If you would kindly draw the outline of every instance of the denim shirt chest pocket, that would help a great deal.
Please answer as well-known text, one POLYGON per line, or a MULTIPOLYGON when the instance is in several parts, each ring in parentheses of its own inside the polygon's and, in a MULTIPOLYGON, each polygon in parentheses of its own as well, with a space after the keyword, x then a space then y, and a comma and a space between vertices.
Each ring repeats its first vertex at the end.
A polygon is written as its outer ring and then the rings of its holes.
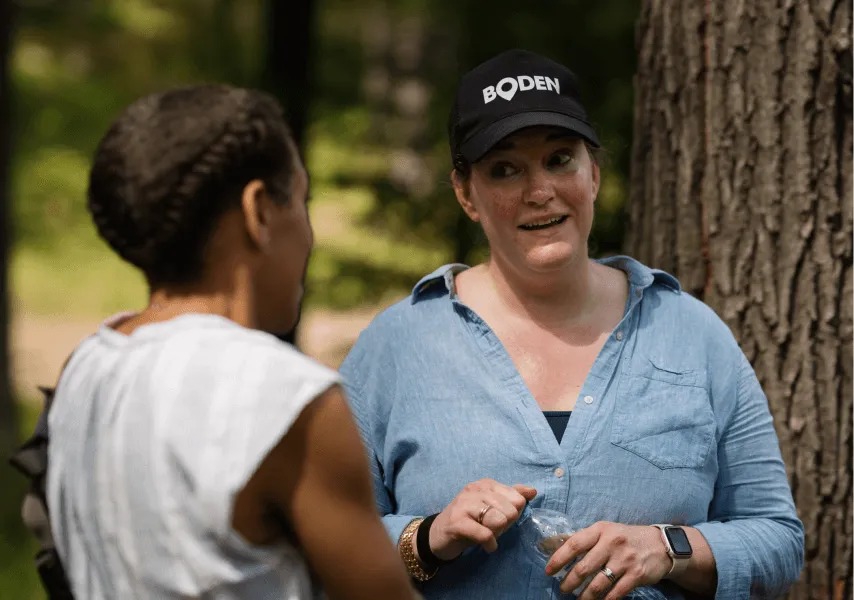
POLYGON ((661 469, 689 468, 696 469, 705 466, 715 437, 716 423, 709 399, 706 374, 704 370, 658 357, 642 357, 632 371, 623 373, 620 381, 610 441, 614 445, 634 454, 661 469))

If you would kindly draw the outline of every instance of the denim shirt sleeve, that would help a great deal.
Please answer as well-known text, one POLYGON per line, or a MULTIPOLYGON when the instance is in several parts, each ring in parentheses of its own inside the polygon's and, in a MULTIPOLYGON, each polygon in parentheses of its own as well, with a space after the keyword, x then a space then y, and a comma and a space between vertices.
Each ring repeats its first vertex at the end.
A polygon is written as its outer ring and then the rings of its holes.
POLYGON ((393 497, 385 485, 383 473, 378 454, 379 450, 375 424, 371 416, 376 414, 377 407, 369 404, 369 400, 377 401, 377 398, 370 398, 364 392, 359 376, 359 348, 355 347, 341 365, 339 372, 342 377, 345 391, 364 444, 365 444, 370 470, 375 501, 383 523, 392 540, 396 545, 405 527, 414 519, 419 518, 419 515, 408 515, 394 514, 395 507, 393 497))
POLYGON ((719 473, 714 496, 709 511, 709 522, 695 525, 709 544, 716 562, 718 577, 716 598, 721 600, 733 598, 773 598, 783 594, 788 587, 798 579, 803 565, 804 539, 803 525, 797 516, 767 401, 755 374, 747 359, 741 355, 735 408, 718 444, 719 473))

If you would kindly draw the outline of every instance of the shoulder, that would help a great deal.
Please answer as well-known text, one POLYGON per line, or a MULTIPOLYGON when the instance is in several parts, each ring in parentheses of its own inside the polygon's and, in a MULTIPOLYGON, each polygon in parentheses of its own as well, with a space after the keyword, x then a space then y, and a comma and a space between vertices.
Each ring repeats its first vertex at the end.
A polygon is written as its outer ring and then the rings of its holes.
POLYGON ((739 346, 730 328, 717 312, 704 302, 687 292, 681 291, 677 294, 663 290, 656 285, 650 290, 647 314, 653 317, 652 322, 658 327, 693 344, 700 342, 714 350, 739 351, 739 346))
MULTIPOLYGON (((200 448, 214 454, 221 453, 223 464, 234 470, 232 483, 225 482, 225 489, 238 490, 267 454, 289 430, 306 408, 341 381, 338 373, 317 362, 271 334, 245 328, 224 319, 220 322, 175 334, 162 348, 175 363, 175 375, 171 378, 172 386, 181 390, 181 407, 173 409, 160 405, 159 410, 168 411, 174 416, 167 441, 188 464, 197 464, 200 448), (193 353, 184 361, 168 347, 173 344, 193 353), (205 423, 199 428, 195 423, 205 423)), ((156 390, 168 389, 170 380, 156 383, 156 390)), ((219 489, 220 482, 211 480, 211 484, 219 489)), ((217 477, 226 477, 219 471, 217 477)))
POLYGON ((454 275, 468 267, 464 265, 448 264, 437 269, 417 282, 410 295, 380 312, 361 333, 341 367, 341 373, 351 372, 368 358, 373 362, 382 361, 381 356, 397 355, 409 348, 435 336, 436 332, 441 329, 443 320, 448 319, 453 313, 449 296, 454 275))
POLYGON ((254 395, 269 395, 268 401, 280 400, 302 388, 308 389, 328 387, 339 380, 337 373, 301 353, 292 346, 267 333, 243 327, 223 317, 212 315, 188 315, 139 330, 125 340, 128 355, 134 355, 136 363, 163 382, 172 381, 180 383, 187 392, 196 391, 230 389, 235 390, 235 401, 251 403, 250 397, 254 395))
POLYGON ((373 413, 393 404, 399 387, 410 385, 411 378, 427 371, 434 372, 437 368, 437 362, 447 355, 446 349, 453 334, 455 314, 454 305, 450 297, 455 274, 469 267, 451 264, 442 266, 417 282, 410 295, 379 313, 359 336, 339 369, 349 400, 357 415, 373 413))
POLYGON ((640 288, 642 294, 636 326, 637 342, 632 357, 630 371, 651 376, 650 368, 660 377, 663 370, 674 381, 706 388, 713 408, 723 423, 734 407, 740 382, 754 373, 730 327, 709 305, 682 289, 677 279, 668 273, 636 263, 631 271, 633 277, 632 288, 636 294, 640 288))
POLYGON ((357 394, 356 388, 364 387, 372 372, 387 369, 395 356, 420 336, 425 326, 424 307, 412 304, 412 295, 390 306, 378 314, 360 334, 346 356, 339 369, 350 396, 357 394))
POLYGON ((649 267, 632 258, 625 256, 618 256, 599 261, 604 264, 624 271, 628 276, 632 293, 641 295, 643 299, 641 306, 645 321, 656 329, 663 328, 665 333, 670 333, 688 338, 699 338, 729 347, 737 347, 737 343, 729 327, 723 320, 710 306, 684 290, 675 276, 663 270, 649 267))
POLYGON ((327 386, 338 381, 339 376, 336 372, 302 353, 294 347, 271 334, 256 330, 248 329, 235 324, 227 324, 222 330, 209 332, 201 347, 204 348, 202 355, 208 355, 225 353, 242 365, 247 374, 255 374, 258 378, 269 380, 273 383, 287 381, 291 381, 295 384, 317 382, 327 386))

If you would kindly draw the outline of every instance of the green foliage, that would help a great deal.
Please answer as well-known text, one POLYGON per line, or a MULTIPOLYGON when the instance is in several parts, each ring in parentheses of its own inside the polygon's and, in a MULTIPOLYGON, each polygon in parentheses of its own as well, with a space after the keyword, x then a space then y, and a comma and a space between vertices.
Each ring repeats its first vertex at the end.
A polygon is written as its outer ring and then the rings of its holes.
MULTIPOLYGON (((11 274, 18 307, 28 312, 96 317, 143 304, 146 290, 138 273, 114 256, 94 232, 84 203, 90 157, 112 118, 131 101, 146 93, 187 82, 216 80, 252 86, 261 72, 264 24, 262 0, 184 0, 169 2, 146 0, 93 0, 68 3, 48 2, 23 8, 13 56, 16 136, 13 168, 14 230, 16 242, 11 274)), ((310 272, 308 303, 344 308, 380 300, 408 288, 423 272, 445 258, 410 235, 410 245, 398 238, 400 220, 389 218, 384 227, 361 225, 374 202, 369 183, 386 168, 386 154, 382 147, 368 148, 363 142, 372 117, 360 100, 361 53, 352 48, 360 39, 352 26, 353 10, 320 12, 321 49, 316 60, 320 90, 312 107, 312 123, 307 157, 315 198, 342 207, 315 221, 319 227, 315 257, 310 272), (397 263, 395 255, 409 258, 397 263)))
POLYGON ((52 315, 67 315, 79 318, 98 320, 116 312, 144 307, 148 289, 141 274, 110 251, 98 240, 92 226, 80 226, 73 239, 58 237, 51 240, 51 247, 45 248, 20 245, 13 254, 10 275, 11 287, 15 292, 17 305, 29 314, 52 315))
MULTIPOLYGON (((35 539, 24 526, 20 516, 21 502, 26 489, 26 479, 6 463, 6 457, 2 457, 0 465, 0 488, 3 492, 0 496, 0 590, 3 598, 26 600, 40 600, 45 599, 33 560, 38 548, 35 539)), ((37 401, 28 399, 19 403, 19 413, 21 417, 21 440, 28 436, 33 430, 39 413, 39 405, 37 401)))
MULTIPOLYGON (((633 26, 637 7, 618 0, 550 0, 525 4, 508 0, 408 1, 404 2, 327 0, 319 7, 314 58, 315 81, 307 157, 315 197, 339 207, 314 222, 320 229, 309 281, 309 303, 337 307, 355 306, 406 292, 417 278, 441 263, 460 258, 473 263, 485 254, 482 234, 462 215, 450 189, 445 122, 460 73, 505 48, 522 47, 541 52, 574 68, 581 81, 589 112, 608 151, 610 167, 605 171, 592 238, 593 253, 614 252, 622 239, 622 207, 627 189, 634 57, 633 26), (395 104, 394 90, 412 80, 423 84, 429 99, 425 112, 406 115, 395 104), (423 186, 407 187, 395 175, 402 158, 418 157, 430 180, 423 186), (422 58, 408 65, 404 59, 408 30, 421 31, 422 58), (370 89, 377 66, 388 76, 389 94, 372 98, 370 89)), ((22 6, 14 53, 14 108, 16 128, 13 180, 16 250, 13 274, 20 307, 39 312, 66 311, 91 315, 141 303, 145 291, 137 274, 112 256, 94 234, 85 207, 86 172, 96 144, 115 114, 140 95, 182 83, 219 80, 250 86, 260 81, 266 33, 264 0, 47 0, 22 6)))
POLYGON ((86 178, 90 157, 112 118, 131 101, 147 93, 188 82, 208 80, 250 81, 250 61, 257 63, 256 35, 260 2, 242 2, 233 22, 221 15, 234 2, 191 0, 162 3, 146 0, 92 0, 62 3, 50 2, 27 5, 21 10, 12 59, 14 82, 13 107, 16 125, 13 177, 15 232, 20 244, 45 246, 89 223, 85 208, 86 178), (230 44, 240 33, 248 42, 241 44, 230 44), (244 30, 247 19, 257 25, 247 34, 244 30))

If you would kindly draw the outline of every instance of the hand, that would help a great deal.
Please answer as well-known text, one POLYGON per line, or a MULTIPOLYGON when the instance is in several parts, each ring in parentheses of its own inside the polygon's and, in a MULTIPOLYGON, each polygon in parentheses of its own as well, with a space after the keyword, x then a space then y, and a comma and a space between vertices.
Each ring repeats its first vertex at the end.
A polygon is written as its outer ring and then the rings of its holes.
POLYGON ((661 580, 671 569, 672 561, 660 536, 660 531, 651 526, 631 526, 608 522, 599 522, 572 535, 552 556, 546 568, 546 574, 552 575, 581 555, 586 554, 572 568, 561 584, 561 592, 568 593, 578 588, 589 576, 595 575, 578 600, 618 600, 637 587, 654 584, 661 580), (616 584, 612 584, 608 577, 599 571, 606 565, 617 578, 616 584))
POLYGON ((537 491, 529 486, 521 485, 507 486, 490 479, 484 479, 468 484, 435 519, 430 530, 430 548, 436 556, 444 560, 451 560, 459 556, 466 548, 479 544, 488 552, 494 552, 497 548, 497 539, 520 515, 526 504, 536 496, 537 491), (487 505, 489 509, 483 514, 482 523, 477 522, 487 505))

